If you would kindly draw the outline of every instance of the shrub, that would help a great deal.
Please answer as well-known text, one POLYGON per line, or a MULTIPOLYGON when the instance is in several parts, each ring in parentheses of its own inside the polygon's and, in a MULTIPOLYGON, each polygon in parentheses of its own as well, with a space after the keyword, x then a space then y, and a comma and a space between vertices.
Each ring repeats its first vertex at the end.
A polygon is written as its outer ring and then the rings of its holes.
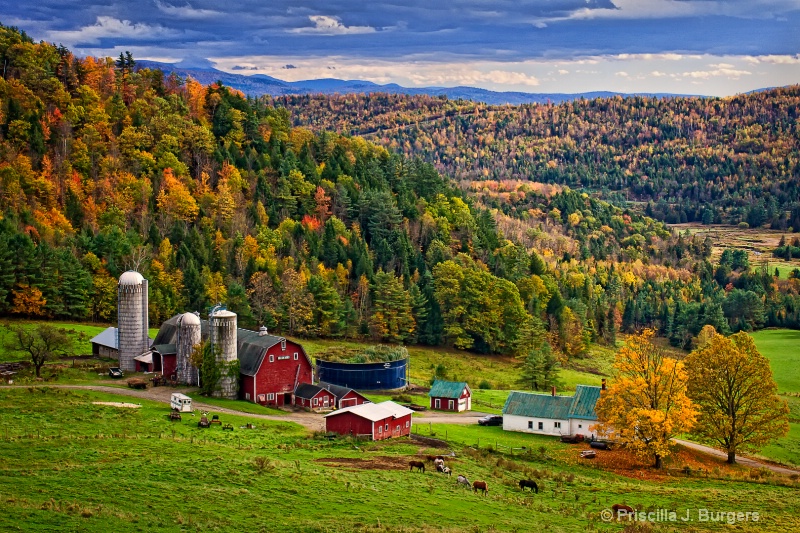
POLYGON ((491 384, 488 380, 483 379, 479 384, 479 389, 484 390, 492 389, 491 384))

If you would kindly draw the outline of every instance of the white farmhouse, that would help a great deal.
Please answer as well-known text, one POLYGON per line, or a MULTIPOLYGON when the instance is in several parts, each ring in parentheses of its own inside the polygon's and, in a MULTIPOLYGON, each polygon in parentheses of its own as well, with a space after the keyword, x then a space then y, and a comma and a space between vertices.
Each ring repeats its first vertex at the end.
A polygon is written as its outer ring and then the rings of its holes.
POLYGON ((589 426, 597 421, 595 405, 603 388, 595 386, 578 385, 574 396, 561 396, 555 394, 555 387, 551 395, 512 391, 503 407, 503 429, 507 431, 515 431, 557 436, 590 435, 589 426))

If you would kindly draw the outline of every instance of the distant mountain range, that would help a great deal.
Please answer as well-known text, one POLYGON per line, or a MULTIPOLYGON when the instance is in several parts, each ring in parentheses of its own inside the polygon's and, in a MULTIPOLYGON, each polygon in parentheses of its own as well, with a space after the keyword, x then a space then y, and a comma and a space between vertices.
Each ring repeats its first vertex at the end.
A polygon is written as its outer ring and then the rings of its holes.
MULTIPOLYGON (((312 94, 323 94, 380 93, 439 96, 444 95, 450 100, 463 99, 495 105, 534 103, 557 103, 584 98, 589 99, 619 95, 624 96, 634 95, 607 91, 596 91, 572 94, 555 93, 500 92, 471 87, 429 87, 409 88, 394 84, 383 85, 361 80, 342 80, 333 78, 290 82, 260 74, 251 75, 233 74, 208 67, 197 67, 143 60, 139 60, 136 65, 141 68, 160 69, 168 74, 173 72, 182 77, 190 76, 205 86, 219 80, 227 86, 237 89, 250 96, 270 95, 274 96, 312 94)), ((635 95, 661 97, 682 96, 691 96, 662 93, 635 93, 635 95)))

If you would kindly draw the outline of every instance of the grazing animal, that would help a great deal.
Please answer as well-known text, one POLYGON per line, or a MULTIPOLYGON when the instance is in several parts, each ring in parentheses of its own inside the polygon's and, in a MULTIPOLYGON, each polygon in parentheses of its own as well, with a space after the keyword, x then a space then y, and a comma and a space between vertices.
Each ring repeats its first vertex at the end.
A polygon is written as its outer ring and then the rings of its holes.
POLYGON ((524 480, 520 480, 519 485, 520 487, 523 492, 526 487, 530 488, 532 492, 538 493, 538 486, 536 482, 532 480, 522 479, 524 480))
POLYGON ((620 515, 625 516, 634 513, 634 509, 628 505, 620 504, 615 504, 611 507, 614 517, 618 519, 620 515))
POLYGON ((409 461, 410 471, 413 471, 416 467, 420 472, 424 473, 425 471, 425 466, 423 462, 419 461, 409 461))
POLYGON ((442 473, 444 472, 444 468, 446 468, 441 464, 438 463, 435 465, 437 472, 442 473))
POLYGON ((484 481, 476 481, 472 483, 473 491, 477 493, 478 489, 482 491, 484 496, 486 496, 488 492, 488 486, 486 482, 484 481))
POLYGON ((439 467, 443 467, 444 466, 444 462, 443 458, 439 457, 438 457, 434 459, 434 464, 437 468, 438 471, 439 467))
POLYGON ((450 468, 445 466, 442 470, 442 473, 447 475, 451 477, 452 475, 452 471, 450 468))
POLYGON ((457 484, 466 486, 468 489, 471 485, 469 481, 466 476, 462 475, 458 475, 457 478, 457 484))
POLYGON ((435 456, 431 455, 426 455, 426 460, 429 462, 433 462, 435 458, 435 456))

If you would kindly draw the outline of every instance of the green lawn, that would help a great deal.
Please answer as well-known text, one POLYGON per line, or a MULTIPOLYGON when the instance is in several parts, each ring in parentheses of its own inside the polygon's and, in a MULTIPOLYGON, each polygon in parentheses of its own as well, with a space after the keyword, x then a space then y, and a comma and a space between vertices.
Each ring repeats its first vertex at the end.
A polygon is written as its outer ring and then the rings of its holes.
MULTIPOLYGON (((621 531, 624 525, 601 521, 599 512, 615 503, 627 503, 641 510, 669 509, 679 513, 704 508, 728 511, 758 511, 763 518, 757 523, 739 522, 737 531, 796 531, 800 524, 797 508, 798 481, 748 478, 733 468, 711 477, 668 476, 652 481, 617 475, 592 464, 570 462, 562 458, 575 450, 552 438, 504 432, 495 427, 432 425, 432 432, 453 442, 453 456, 446 461, 455 473, 488 482, 488 497, 456 486, 454 480, 430 471, 409 473, 407 461, 435 451, 405 439, 373 443, 344 438, 328 441, 290 422, 274 422, 220 414, 237 428, 231 433, 218 426, 200 430, 196 418, 186 414, 180 422, 168 422, 164 405, 143 401, 138 409, 94 405, 95 401, 132 401, 128 398, 88 392, 38 388, 0 390, 0 495, 0 531, 126 531, 390 532, 531 531, 569 532, 590 530, 621 531), (521 493, 517 485, 520 478, 536 478, 540 494, 521 493), (256 430, 240 429, 247 422, 254 422, 256 430), (514 455, 494 451, 514 447, 514 455)), ((696 531, 729 529, 716 523, 694 522, 696 531)))

